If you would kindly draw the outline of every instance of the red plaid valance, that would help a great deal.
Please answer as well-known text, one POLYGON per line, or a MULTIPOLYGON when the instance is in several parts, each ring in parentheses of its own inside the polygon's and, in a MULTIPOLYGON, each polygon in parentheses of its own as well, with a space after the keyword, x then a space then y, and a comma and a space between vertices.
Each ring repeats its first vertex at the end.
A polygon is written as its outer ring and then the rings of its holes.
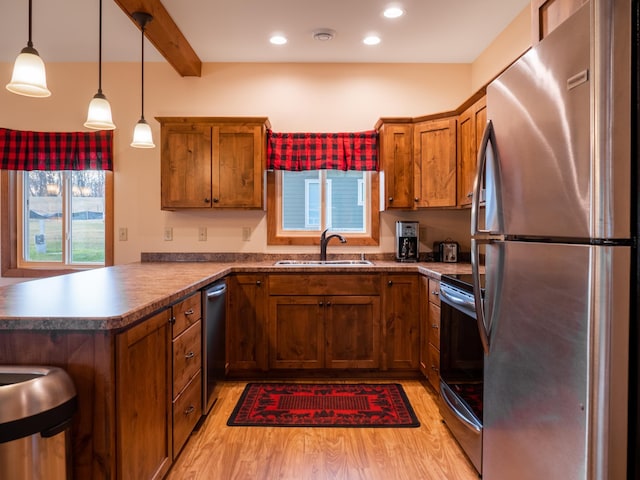
POLYGON ((0 170, 23 170, 27 171, 36 170, 113 170, 112 152, 113 140, 113 132, 109 130, 103 130, 92 132, 39 132, 12 130, 0 128, 0 170))
POLYGON ((275 133, 269 130, 267 146, 267 169, 296 171, 328 169, 341 170, 376 171, 378 167, 378 153, 377 148, 378 134, 375 130, 352 133, 275 133))

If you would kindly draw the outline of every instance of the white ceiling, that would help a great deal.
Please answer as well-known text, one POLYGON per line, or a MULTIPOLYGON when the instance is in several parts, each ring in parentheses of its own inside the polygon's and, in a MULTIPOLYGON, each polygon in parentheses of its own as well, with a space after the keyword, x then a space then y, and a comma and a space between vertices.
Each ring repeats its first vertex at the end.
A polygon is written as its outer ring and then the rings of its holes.
MULTIPOLYGON (((529 4, 529 0, 221 0, 161 0, 165 7, 203 62, 286 62, 471 63, 515 17, 529 4), (407 11, 403 17, 391 20, 383 17, 382 10, 390 4, 400 5, 407 11), (312 40, 313 31, 328 27, 336 32, 334 40, 326 42, 312 40), (282 46, 273 46, 267 41, 274 32, 288 36, 289 42, 282 46), (365 46, 361 40, 368 33, 377 33, 383 41, 377 46, 365 46)), ((45 62, 97 62, 98 38, 98 0, 33 0, 33 44, 45 62)), ((112 0, 103 0, 103 61, 140 61, 140 32, 112 0)), ((28 0, 0 0, 2 13, 0 17, 0 62, 12 62, 28 40, 28 0)), ((162 61, 162 56, 147 42, 145 46, 145 60, 162 61)))

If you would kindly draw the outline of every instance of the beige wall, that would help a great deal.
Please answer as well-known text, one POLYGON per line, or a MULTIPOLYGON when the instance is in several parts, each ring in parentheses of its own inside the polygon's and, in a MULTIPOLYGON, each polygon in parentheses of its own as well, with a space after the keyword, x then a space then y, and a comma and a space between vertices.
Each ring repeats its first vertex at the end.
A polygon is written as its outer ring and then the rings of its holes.
POLYGON ((476 58, 472 65, 471 78, 471 87, 474 92, 492 79, 498 73, 524 53, 531 46, 531 10, 528 5, 504 31, 500 33, 483 53, 476 58))
MULTIPOLYGON (((138 261, 142 252, 218 252, 233 251, 256 252, 309 252, 317 249, 309 247, 270 247, 266 245, 266 214, 262 211, 193 211, 165 212, 160 210, 160 132, 155 116, 268 116, 275 131, 354 131, 372 129, 379 116, 418 116, 454 109, 474 91, 474 82, 492 69, 498 70, 512 60, 512 53, 504 51, 499 41, 483 54, 475 64, 204 64, 201 78, 182 78, 166 63, 150 63, 145 66, 145 116, 151 125, 157 147, 149 151, 129 147, 132 130, 140 115, 140 65, 135 63, 103 64, 103 89, 111 103, 117 128, 115 132, 115 229, 128 228, 128 241, 115 241, 115 262, 120 263, 138 261), (164 226, 173 226, 173 242, 162 241, 164 226), (198 227, 208 227, 207 242, 197 241, 198 227), (243 227, 251 227, 250 241, 242 242, 243 227)), ((97 87, 97 66, 93 64, 63 64, 47 63, 47 76, 52 96, 46 99, 32 99, 14 95, 0 88, 0 127, 30 130, 82 130, 87 106, 97 87)), ((364 248, 344 246, 330 248, 335 251, 393 252, 395 220, 416 218, 426 230, 425 246, 430 249, 432 242, 451 237, 469 249, 469 210, 464 211, 386 212, 381 213, 381 246, 364 248)), ((0 64, 0 79, 10 79, 12 64, 0 64)), ((523 30, 522 21, 517 21, 514 31, 523 30)))

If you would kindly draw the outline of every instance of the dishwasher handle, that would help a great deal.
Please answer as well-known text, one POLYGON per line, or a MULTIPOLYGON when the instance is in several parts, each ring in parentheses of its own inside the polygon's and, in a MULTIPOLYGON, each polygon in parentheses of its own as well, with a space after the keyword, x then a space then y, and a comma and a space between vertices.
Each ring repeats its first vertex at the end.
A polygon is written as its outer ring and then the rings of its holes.
POLYGON ((218 287, 214 289, 211 290, 207 290, 206 295, 207 299, 210 299, 222 296, 226 291, 227 287, 226 284, 223 284, 218 287))

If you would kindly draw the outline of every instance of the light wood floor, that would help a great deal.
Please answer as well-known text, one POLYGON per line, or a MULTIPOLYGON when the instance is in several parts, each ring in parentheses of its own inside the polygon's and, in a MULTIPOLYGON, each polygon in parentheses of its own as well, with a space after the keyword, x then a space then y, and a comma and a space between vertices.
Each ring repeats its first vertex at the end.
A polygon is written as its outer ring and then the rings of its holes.
POLYGON ((200 429, 193 434, 168 475, 169 480, 199 479, 214 480, 248 479, 255 480, 327 480, 331 479, 392 480, 478 480, 478 475, 440 419, 434 391, 418 380, 396 382, 402 384, 421 424, 420 428, 355 428, 229 427, 225 424, 247 382, 225 382, 220 388, 218 400, 200 429))

